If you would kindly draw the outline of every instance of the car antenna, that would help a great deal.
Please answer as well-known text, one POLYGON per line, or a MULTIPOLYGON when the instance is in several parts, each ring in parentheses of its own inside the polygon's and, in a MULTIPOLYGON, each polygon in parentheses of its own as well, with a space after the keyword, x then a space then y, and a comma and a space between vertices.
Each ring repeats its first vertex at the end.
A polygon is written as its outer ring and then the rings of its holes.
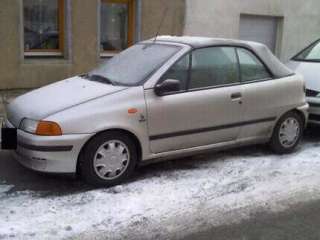
POLYGON ((163 24, 163 23, 168 11, 168 6, 167 6, 164 11, 161 21, 158 27, 156 35, 153 41, 153 44, 156 42, 158 37, 163 24))

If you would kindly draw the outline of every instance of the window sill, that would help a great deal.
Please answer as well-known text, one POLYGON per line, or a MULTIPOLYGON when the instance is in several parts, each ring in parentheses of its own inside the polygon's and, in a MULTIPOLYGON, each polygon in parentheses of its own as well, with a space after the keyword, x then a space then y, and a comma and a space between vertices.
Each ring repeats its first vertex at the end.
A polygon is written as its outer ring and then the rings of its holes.
POLYGON ((47 52, 43 51, 45 52, 24 52, 24 57, 27 58, 40 57, 38 58, 46 57, 44 58, 51 57, 63 57, 63 53, 61 52, 47 52))
POLYGON ((100 57, 103 58, 111 58, 118 54, 120 51, 118 52, 104 52, 100 53, 100 57))
POLYGON ((50 65, 54 64, 59 65, 68 65, 73 63, 68 59, 67 59, 60 57, 42 57, 34 56, 36 57, 32 57, 24 58, 24 59, 22 63, 24 65, 39 65, 37 66, 44 65, 50 65))
POLYGON ((38 65, 49 64, 60 64, 64 65, 66 64, 70 64, 71 62, 70 60, 65 58, 62 52, 26 52, 24 53, 23 64, 29 65, 30 64, 38 65))

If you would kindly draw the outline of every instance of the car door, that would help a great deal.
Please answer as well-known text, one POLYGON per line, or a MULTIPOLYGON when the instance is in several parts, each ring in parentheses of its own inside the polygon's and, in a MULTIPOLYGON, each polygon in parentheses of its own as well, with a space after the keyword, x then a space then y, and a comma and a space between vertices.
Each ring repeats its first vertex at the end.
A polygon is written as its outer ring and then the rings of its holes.
POLYGON ((152 153, 157 153, 190 148, 194 147, 227 142, 236 140, 240 130, 238 124, 240 120, 242 111, 241 100, 241 90, 236 53, 234 48, 230 47, 211 47, 209 48, 197 49, 183 57, 164 74, 159 81, 160 83, 168 79, 175 79, 180 81, 181 91, 168 93, 164 96, 157 96, 152 88, 145 91, 145 96, 147 104, 148 118, 148 129, 150 137, 150 145, 152 153))
POLYGON ((243 113, 241 121, 244 123, 241 129, 239 139, 260 138, 266 138, 272 133, 273 127, 278 114, 279 106, 281 104, 280 97, 287 92, 283 88, 281 82, 277 79, 273 79, 270 72, 259 58, 252 52, 243 48, 238 48, 237 51, 239 59, 242 87, 242 91, 243 113))

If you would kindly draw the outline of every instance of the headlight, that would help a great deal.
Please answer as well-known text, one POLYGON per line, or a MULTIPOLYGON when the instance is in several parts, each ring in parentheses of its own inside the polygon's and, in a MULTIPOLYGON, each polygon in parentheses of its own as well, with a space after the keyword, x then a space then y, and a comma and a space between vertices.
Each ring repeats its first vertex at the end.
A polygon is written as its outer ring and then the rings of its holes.
POLYGON ((60 126, 57 123, 48 121, 38 121, 24 118, 22 121, 19 128, 24 131, 33 134, 43 136, 58 136, 62 135, 62 131, 60 126))
POLYGON ((39 121, 37 121, 29 119, 23 119, 21 123, 20 124, 19 128, 24 131, 30 133, 35 134, 36 132, 39 121))

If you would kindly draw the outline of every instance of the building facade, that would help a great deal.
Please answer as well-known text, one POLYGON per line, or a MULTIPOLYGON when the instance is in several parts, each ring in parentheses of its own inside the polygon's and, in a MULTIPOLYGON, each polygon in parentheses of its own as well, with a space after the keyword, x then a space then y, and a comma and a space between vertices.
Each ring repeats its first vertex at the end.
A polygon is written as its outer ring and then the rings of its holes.
POLYGON ((161 20, 165 14, 164 21, 159 34, 168 34, 179 35, 183 34, 185 8, 183 0, 62 0, 0 0, 0 89, 30 89, 39 87, 65 78, 76 74, 83 73, 93 68, 106 58, 111 56, 140 40, 151 38, 156 34, 161 20))
POLYGON ((186 0, 186 18, 184 34, 189 35, 201 35, 213 37, 232 38, 247 40, 252 40, 264 43, 284 62, 288 61, 292 56, 312 42, 320 38, 320 0, 241 0, 186 0))
POLYGON ((320 0, 314 0, 210 0, 0 0, 0 91, 16 89, 33 89, 90 70, 104 60, 138 41, 154 37, 164 16, 164 21, 159 34, 182 35, 196 35, 213 37, 234 38, 264 42, 282 61, 286 61, 298 51, 311 42, 320 37, 320 0))

